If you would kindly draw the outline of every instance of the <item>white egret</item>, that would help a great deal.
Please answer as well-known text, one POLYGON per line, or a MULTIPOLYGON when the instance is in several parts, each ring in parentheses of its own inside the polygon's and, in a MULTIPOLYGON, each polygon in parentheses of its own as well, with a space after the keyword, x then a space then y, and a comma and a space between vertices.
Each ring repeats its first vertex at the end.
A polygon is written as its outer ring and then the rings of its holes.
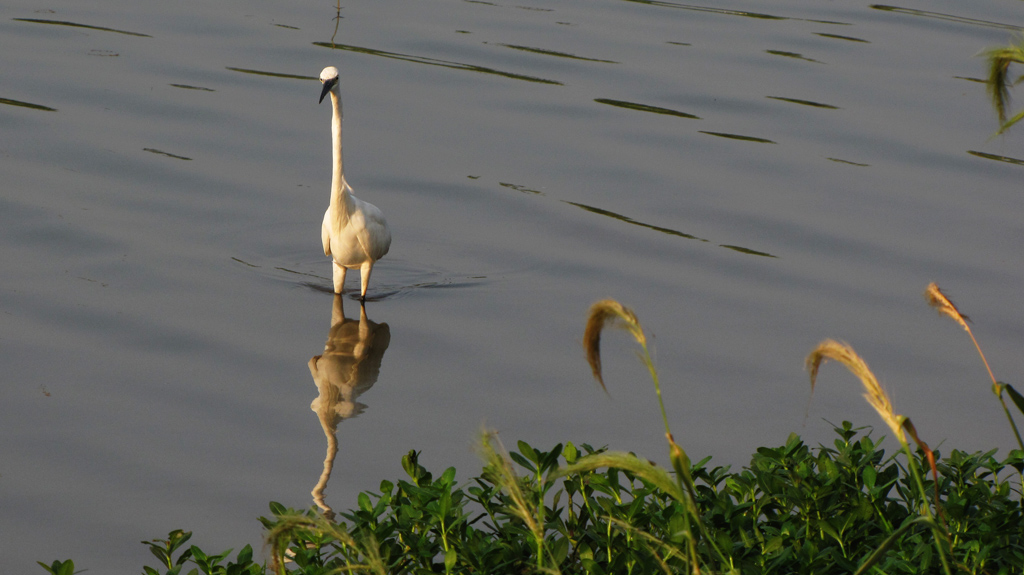
POLYGON ((333 166, 330 204, 325 213, 322 228, 322 240, 324 253, 333 260, 333 281, 335 293, 342 294, 347 269, 359 269, 361 277, 360 299, 365 300, 368 283, 374 263, 388 252, 391 241, 391 234, 384 215, 377 207, 354 196, 344 177, 342 158, 342 108, 340 95, 338 70, 333 65, 323 69, 319 77, 323 87, 319 102, 330 92, 333 109, 332 133, 333 139, 333 166))

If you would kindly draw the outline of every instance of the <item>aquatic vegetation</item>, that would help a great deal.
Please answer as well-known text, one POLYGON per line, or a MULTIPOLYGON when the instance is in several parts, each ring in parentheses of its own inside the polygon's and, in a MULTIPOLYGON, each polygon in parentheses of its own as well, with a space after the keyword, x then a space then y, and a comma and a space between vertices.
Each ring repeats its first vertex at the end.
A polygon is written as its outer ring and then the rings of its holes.
MULTIPOLYGON (((161 539, 145 542, 160 563, 143 571, 148 575, 189 573, 258 575, 273 573, 827 573, 852 572, 920 573, 942 571, 931 526, 937 523, 950 537, 942 540, 952 570, 974 573, 1020 573, 1024 560, 1024 519, 1017 491, 1003 477, 1006 470, 1024 468, 1020 452, 1000 461, 993 452, 967 454, 953 449, 948 457, 937 459, 938 480, 927 486, 938 491, 943 515, 929 523, 919 514, 920 490, 906 465, 928 465, 922 452, 905 461, 885 453, 879 440, 843 421, 831 446, 811 447, 794 434, 781 446, 759 448, 746 468, 738 472, 710 465, 710 457, 685 468, 693 483, 694 516, 674 475, 642 458, 571 443, 557 445, 546 451, 518 441, 516 451, 506 452, 489 432, 480 440, 486 459, 481 474, 459 482, 452 467, 435 476, 420 463, 420 453, 412 450, 402 460, 407 479, 381 482, 378 491, 359 494, 357 506, 333 522, 314 510, 294 510, 271 502, 269 516, 260 518, 267 530, 266 562, 254 563, 252 547, 212 554, 186 544, 191 533, 178 530, 161 539)), ((75 571, 71 560, 42 566, 53 575, 69 575, 75 571)))
MULTIPOLYGON (((421 452, 411 450, 401 461, 408 478, 381 482, 377 491, 359 493, 355 508, 336 516, 270 503, 270 516, 259 518, 266 529, 266 562, 256 564, 248 544, 231 560, 231 550, 211 555, 195 546, 185 547, 192 533, 174 530, 166 538, 143 542, 159 561, 159 568, 144 567, 145 575, 178 575, 191 566, 188 574, 229 575, 358 573, 639 573, 927 573, 1021 573, 1024 562, 1024 515, 1020 489, 1007 478, 1024 472, 1024 450, 1014 450, 1000 460, 995 450, 970 454, 953 449, 946 458, 920 438, 909 418, 896 412, 889 396, 862 358, 848 345, 825 339, 805 359, 813 390, 825 361, 838 361, 860 379, 866 396, 901 447, 888 456, 868 429, 845 421, 833 427, 837 437, 830 446, 811 447, 793 433, 781 447, 757 449, 748 466, 738 472, 710 464, 710 456, 694 464, 673 436, 661 394, 661 385, 638 315, 615 300, 602 300, 590 307, 582 344, 595 379, 605 390, 600 351, 601 336, 607 327, 623 328, 639 346, 639 357, 649 373, 661 408, 671 470, 633 454, 573 443, 557 444, 546 452, 519 440, 514 451, 506 450, 495 432, 483 430, 477 446, 484 464, 480 474, 459 482, 452 466, 436 477, 420 462, 421 452)), ((967 319, 933 283, 926 292, 930 304, 970 332, 967 319)), ((39 565, 53 575, 72 575, 75 564, 71 560, 39 565)))
POLYGON ((1013 81, 1010 75, 1010 64, 1024 64, 1024 36, 1016 42, 1003 47, 997 47, 986 50, 981 54, 988 60, 989 72, 987 83, 987 88, 1001 125, 997 133, 1002 133, 1009 128, 1024 118, 1024 109, 1007 119, 1010 98, 1009 87, 1018 84, 1024 79, 1024 74, 1013 81))

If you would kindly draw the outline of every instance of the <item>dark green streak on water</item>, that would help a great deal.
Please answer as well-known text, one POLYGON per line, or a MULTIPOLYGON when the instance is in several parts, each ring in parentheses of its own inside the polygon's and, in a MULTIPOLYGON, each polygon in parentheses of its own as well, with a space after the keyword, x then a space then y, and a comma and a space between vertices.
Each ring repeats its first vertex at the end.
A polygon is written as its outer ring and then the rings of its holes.
POLYGON ((312 80, 318 80, 318 78, 309 76, 297 75, 281 73, 270 72, 257 70, 232 67, 226 67, 226 69, 233 71, 249 74, 272 77, 289 79, 312 80))
POLYGON ((775 144, 776 142, 767 139, 742 135, 735 134, 704 131, 698 131, 701 133, 724 138, 748 141, 758 143, 768 143, 775 144))
POLYGON ((947 14, 886 5, 871 5, 870 8, 885 11, 909 15, 932 18, 964 24, 1017 31, 1024 31, 1024 27, 981 20, 947 14))
POLYGON ((953 76, 954 79, 959 79, 977 83, 988 84, 988 81, 985 79, 960 76, 953 76))
POLYGON ((536 190, 531 189, 520 185, 510 183, 500 182, 499 183, 500 186, 508 188, 524 193, 544 196, 543 192, 536 190))
POLYGON ((869 164, 859 163, 841 159, 829 157, 827 159, 834 162, 860 167, 869 167, 869 164))
POLYGON ((214 92, 215 90, 203 87, 201 87, 179 84, 169 84, 170 86, 182 89, 194 90, 203 91, 214 92))
POLYGON ((766 98, 782 101, 803 105, 814 107, 836 110, 841 108, 830 105, 806 100, 772 96, 766 96, 766 98))
POLYGON ((173 154, 156 149, 150 148, 143 148, 143 150, 151 153, 158 154, 181 160, 190 161, 193 159, 191 158, 173 154))
POLYGON ((707 240, 688 234, 679 231, 640 222, 626 216, 599 208, 583 204, 562 200, 566 203, 583 209, 589 212, 610 217, 617 220, 664 233, 675 236, 707 242, 707 240))
POLYGON ((619 64, 619 62, 608 60, 590 58, 578 56, 572 54, 548 50, 518 45, 500 44, 499 45, 517 50, 529 52, 544 55, 566 58, 592 62, 619 64))
POLYGON ((719 246, 721 247, 742 253, 750 255, 754 255, 764 257, 775 258, 779 257, 768 253, 754 250, 746 248, 740 246, 728 245, 723 244, 719 246))
POLYGON ((802 60, 815 63, 822 63, 820 61, 805 57, 802 54, 784 51, 774 50, 765 50, 766 53, 779 56, 802 60))
MULTIPOLYGON (((675 230, 640 222, 626 216, 613 212, 599 208, 583 204, 562 200, 566 203, 583 209, 589 212, 610 217, 617 220, 670 235, 706 242, 709 240, 701 238, 675 230)), ((741 253, 763 257, 777 258, 778 257, 768 253, 750 249, 739 246, 723 244, 719 246, 728 249, 741 253)))
POLYGON ((760 13, 702 6, 690 5, 664 1, 662 0, 624 0, 624 1, 655 6, 681 9, 700 12, 705 12, 746 17, 758 19, 773 20, 788 20, 789 18, 760 13))
POLYGON ((405 61, 462 70, 495 75, 524 81, 561 86, 562 82, 507 72, 485 67, 424 57, 389 52, 367 48, 341 44, 334 44, 322 42, 314 42, 313 44, 320 47, 350 51, 405 61))
POLYGON ((153 37, 145 34, 102 27, 82 24, 72 22, 43 19, 16 18, 12 20, 24 22, 55 25, 74 27, 122 34, 143 37, 153 37))
POLYGON ((56 109, 36 104, 15 100, 4 98, 0 98, 0 104, 4 104, 8 105, 28 108, 37 110, 48 111, 57 111, 56 109))
POLYGON ((853 42, 864 43, 870 43, 869 41, 854 37, 845 36, 833 34, 825 33, 815 33, 816 35, 827 38, 844 40, 853 42))
POLYGON ((262 266, 255 265, 235 257, 231 257, 231 259, 237 262, 252 268, 259 268, 262 266))
MULTIPOLYGON (((316 274, 301 272, 282 267, 275 267, 274 269, 288 273, 297 275, 304 276, 312 277, 322 279, 328 279, 316 274)), ((315 287, 312 283, 309 287, 315 287)))
POLYGON ((595 102, 612 106, 634 110, 653 113, 673 116, 690 119, 701 119, 700 117, 690 114, 666 108, 657 107, 648 105, 625 101, 599 98, 594 100, 595 102))
POLYGON ((784 17, 761 13, 704 6, 692 5, 678 3, 661 0, 625 0, 623 1, 662 7, 681 9, 699 12, 703 12, 768 20, 792 20, 831 25, 850 25, 849 23, 833 21, 784 17))
POLYGON ((986 153, 978 151, 968 150, 967 153, 981 158, 988 159, 1011 164, 1024 166, 1024 160, 1003 156, 986 153))

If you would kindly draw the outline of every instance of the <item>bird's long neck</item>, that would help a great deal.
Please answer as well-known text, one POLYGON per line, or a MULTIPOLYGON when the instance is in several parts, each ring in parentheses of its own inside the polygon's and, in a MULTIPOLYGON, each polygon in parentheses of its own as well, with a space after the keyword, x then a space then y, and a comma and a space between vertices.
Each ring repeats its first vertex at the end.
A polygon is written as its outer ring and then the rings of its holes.
POLYGON ((344 178, 342 155, 342 108, 340 96, 333 91, 330 93, 333 109, 332 133, 333 141, 333 166, 331 196, 331 205, 337 212, 338 208, 347 207, 347 185, 344 178))

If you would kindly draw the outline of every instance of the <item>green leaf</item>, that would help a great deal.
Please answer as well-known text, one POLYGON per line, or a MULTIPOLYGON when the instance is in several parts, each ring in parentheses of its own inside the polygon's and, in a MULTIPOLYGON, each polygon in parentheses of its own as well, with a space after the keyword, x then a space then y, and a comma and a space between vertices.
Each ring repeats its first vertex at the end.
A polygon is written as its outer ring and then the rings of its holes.
POLYGON ((539 457, 536 451, 529 445, 525 442, 520 439, 517 443, 520 453, 526 457, 531 461, 535 463, 539 463, 539 457))
POLYGON ((511 452, 509 455, 511 459, 524 468, 534 473, 536 472, 536 469, 529 459, 515 452, 511 452))
POLYGON ((248 544, 246 544, 239 553, 237 557, 237 562, 242 564, 246 564, 250 563, 252 559, 253 553, 252 547, 248 544))
POLYGON ((357 497, 358 506, 362 510, 368 512, 372 511, 373 507, 370 500, 368 495, 364 492, 360 492, 357 497))
POLYGON ((419 475, 418 455, 420 453, 414 450, 410 450, 405 456, 403 456, 401 461, 403 468, 409 477, 416 481, 419 475))
POLYGON ((1001 125, 997 133, 1001 134, 1018 122, 1024 119, 1024 109, 1016 114, 1011 118, 1001 125))
POLYGON ((1005 388, 1009 394, 1013 402, 1018 408, 1024 414, 1024 397, 1018 392, 1009 384, 999 382, 1006 387, 1005 388))
POLYGON ((865 485, 870 491, 874 492, 877 476, 877 472, 872 466, 868 466, 863 469, 862 476, 865 485))
POLYGON ((56 560, 49 566, 42 562, 36 561, 41 566, 48 572, 54 575, 72 575, 74 572, 74 563, 71 559, 64 561, 56 560))
POLYGON ((568 442, 563 449, 562 454, 565 459, 567 463, 571 464, 575 462, 579 455, 579 451, 572 442, 568 442))
POLYGON ((550 547, 550 552, 553 560, 554 566, 558 566, 562 564, 568 556, 569 548, 569 540, 563 537, 563 538, 556 539, 550 547))
POLYGON ((548 470, 557 467, 558 463, 558 458, 562 451, 562 444, 559 443, 550 451, 544 454, 541 463, 542 470, 548 470))

